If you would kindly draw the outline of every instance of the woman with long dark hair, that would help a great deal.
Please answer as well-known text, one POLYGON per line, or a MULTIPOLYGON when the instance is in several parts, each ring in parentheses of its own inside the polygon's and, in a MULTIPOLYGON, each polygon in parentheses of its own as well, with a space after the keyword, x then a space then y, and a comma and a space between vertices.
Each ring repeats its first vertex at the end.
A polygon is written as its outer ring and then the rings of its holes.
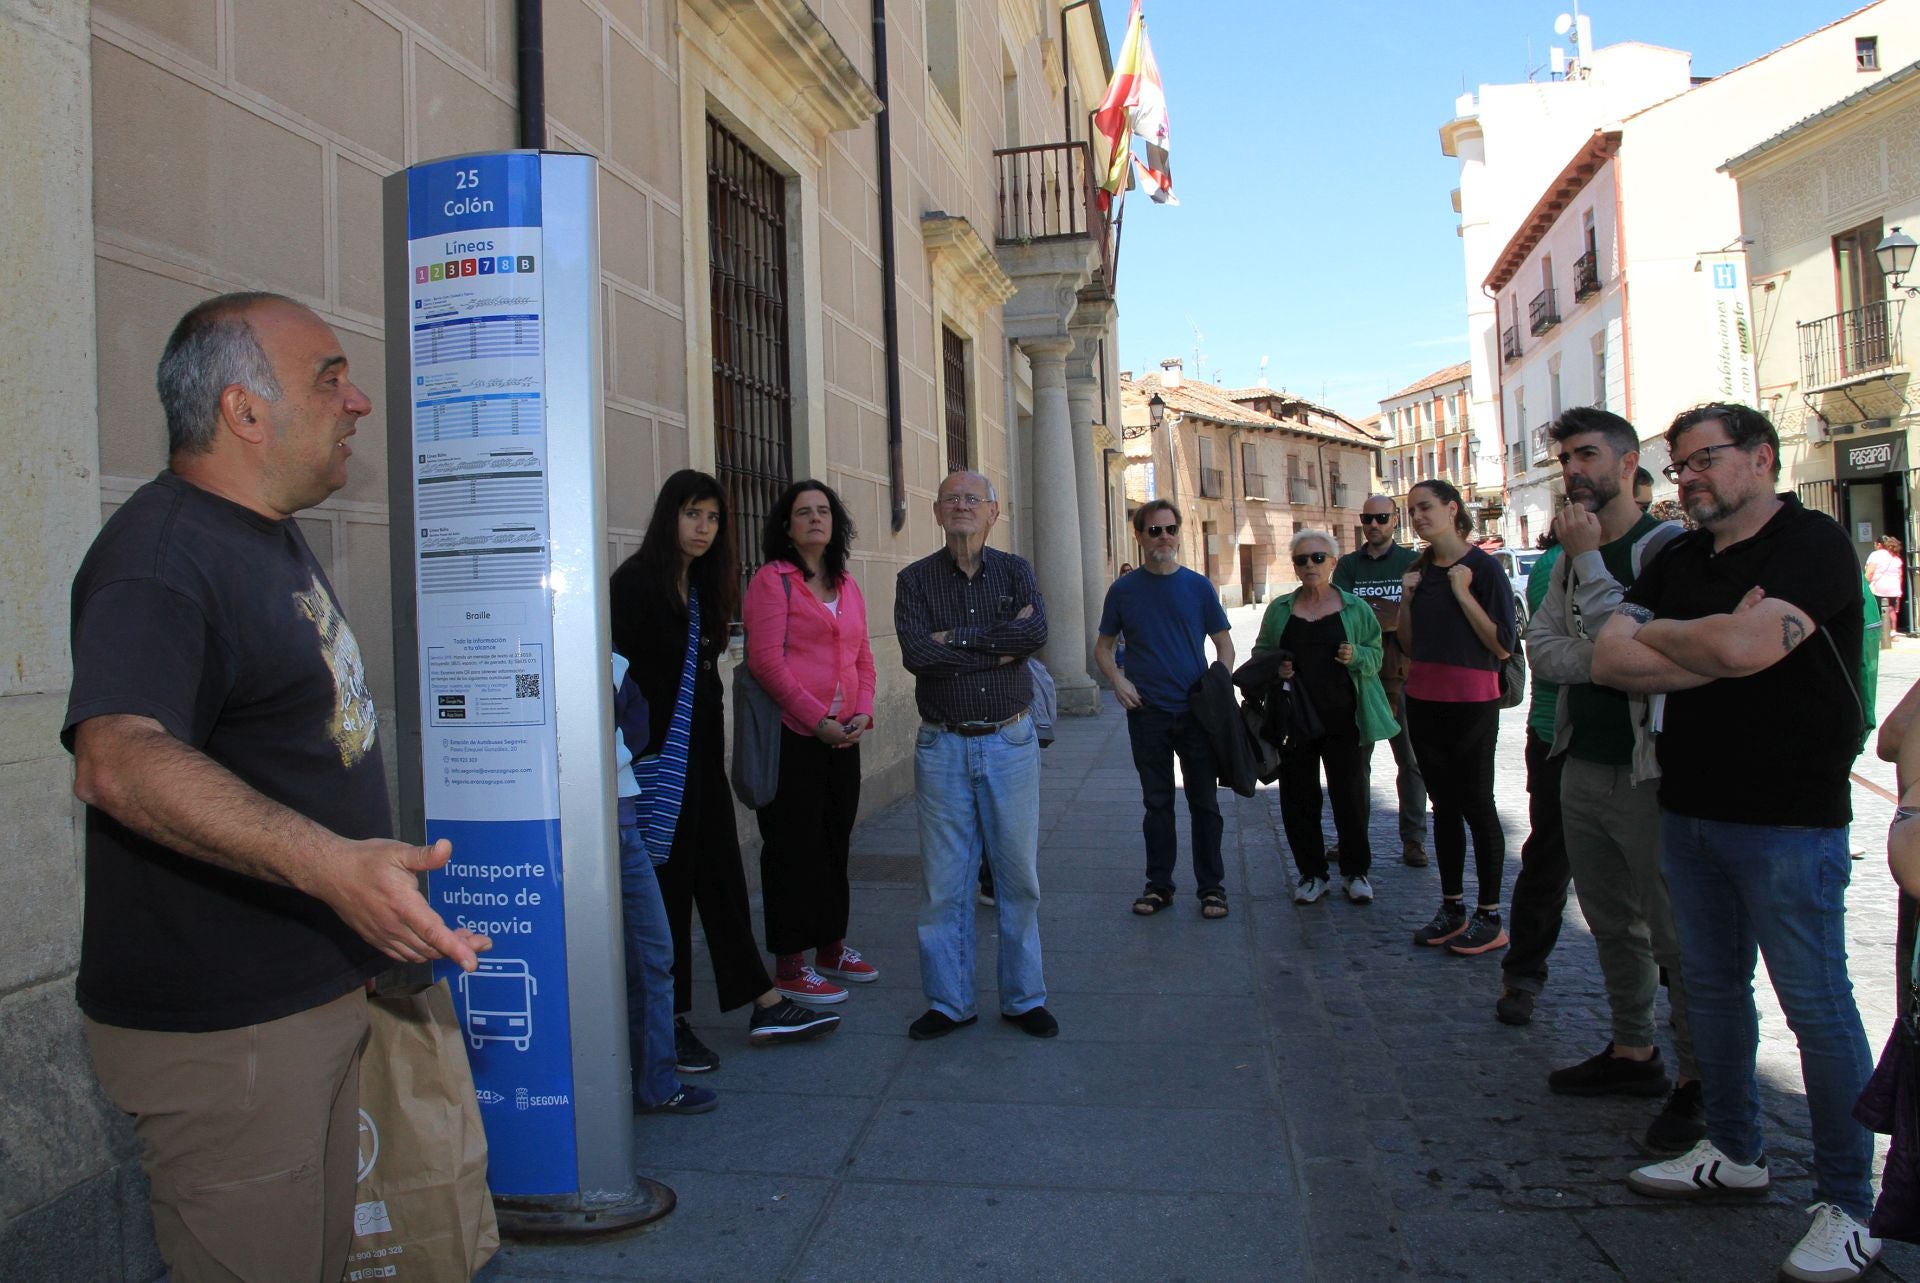
POLYGON ((1433 806, 1435 855, 1444 899, 1432 920, 1414 934, 1416 944, 1448 947, 1457 954, 1476 956, 1503 947, 1508 939, 1499 913, 1504 841, 1494 801, 1494 757, 1497 740, 1501 665, 1518 643, 1511 585, 1493 557, 1467 542, 1474 529, 1458 490, 1442 480, 1424 480, 1411 487, 1408 503, 1411 528, 1427 545, 1403 580, 1399 637, 1411 660, 1403 701, 1410 738, 1433 806), (1471 830, 1480 895, 1470 920, 1464 904, 1466 831, 1471 830))
POLYGON ((845 942, 851 906, 847 862, 860 791, 860 739, 872 725, 875 678, 864 598, 846 563, 855 529, 838 495, 824 483, 805 479, 789 486, 769 511, 763 538, 763 565, 751 580, 743 607, 748 668, 780 707, 782 723, 777 791, 771 803, 757 813, 767 950, 776 957, 774 987, 787 998, 814 1003, 841 1003, 848 993, 832 980, 866 984, 878 979, 878 970, 845 942))
POLYGON ((716 1068, 719 1060, 693 1033, 685 1018, 691 1010, 691 918, 697 904, 714 971, 722 1012, 753 1003, 749 1034, 755 1044, 801 1039, 832 1031, 840 1018, 801 1006, 775 992, 753 937, 747 893, 724 762, 724 693, 718 671, 738 590, 726 494, 714 477, 688 469, 671 475, 660 490, 642 545, 611 576, 613 645, 631 664, 630 673, 650 709, 647 752, 632 763, 640 789, 639 820, 649 852, 669 854, 657 871, 674 943, 674 998, 677 1068, 687 1074, 716 1068))

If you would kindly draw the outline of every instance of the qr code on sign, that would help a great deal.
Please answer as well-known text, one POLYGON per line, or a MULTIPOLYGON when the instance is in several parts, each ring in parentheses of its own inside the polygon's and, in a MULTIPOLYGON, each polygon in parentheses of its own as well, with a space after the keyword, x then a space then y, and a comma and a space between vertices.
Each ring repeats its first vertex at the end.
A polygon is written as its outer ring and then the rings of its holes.
POLYGON ((541 695, 541 675, 537 673, 523 673, 515 675, 515 699, 538 699, 541 695))

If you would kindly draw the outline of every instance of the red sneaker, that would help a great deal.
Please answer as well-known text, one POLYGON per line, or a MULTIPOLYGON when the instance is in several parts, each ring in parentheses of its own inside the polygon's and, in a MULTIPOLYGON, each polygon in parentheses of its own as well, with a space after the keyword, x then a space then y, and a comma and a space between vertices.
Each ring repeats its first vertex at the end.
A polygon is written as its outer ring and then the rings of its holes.
POLYGON ((848 995, 846 990, 824 978, 812 967, 802 966, 797 975, 777 977, 774 984, 776 992, 796 1002, 811 1005, 829 1005, 845 1001, 848 995))
POLYGON ((819 973, 852 983, 868 983, 879 979, 879 972, 873 965, 865 961, 859 953, 852 948, 842 944, 837 959, 831 960, 826 950, 816 951, 816 968, 819 973))

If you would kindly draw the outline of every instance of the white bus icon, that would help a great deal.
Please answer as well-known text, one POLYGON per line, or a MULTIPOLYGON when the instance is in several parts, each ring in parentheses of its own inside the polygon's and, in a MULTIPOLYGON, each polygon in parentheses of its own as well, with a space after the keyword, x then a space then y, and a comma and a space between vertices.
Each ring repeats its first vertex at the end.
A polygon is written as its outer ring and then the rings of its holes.
POLYGON ((488 1041, 511 1041, 517 1051, 527 1051, 532 1035, 531 997, 537 994, 537 982, 522 959, 482 957, 475 971, 460 973, 458 984, 465 1001, 465 1031, 471 1047, 477 1051, 488 1041))

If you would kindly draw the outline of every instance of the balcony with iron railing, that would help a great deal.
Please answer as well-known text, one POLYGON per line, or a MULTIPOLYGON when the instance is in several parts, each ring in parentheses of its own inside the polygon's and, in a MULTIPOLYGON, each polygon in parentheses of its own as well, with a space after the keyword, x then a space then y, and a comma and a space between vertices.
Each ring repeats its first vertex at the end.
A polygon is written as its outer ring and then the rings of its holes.
POLYGON ((1501 345, 1503 360, 1507 362, 1513 361, 1519 358, 1521 353, 1518 325, 1505 328, 1502 332, 1501 345))
POLYGON ((1203 498, 1218 499, 1225 496, 1225 480, 1223 471, 1218 468, 1202 467, 1199 471, 1200 494, 1203 498))
POLYGON ((1266 496, 1266 478, 1262 473, 1243 472, 1243 494, 1247 499, 1264 500, 1266 496))
POLYGON ((1901 330, 1905 299, 1886 299, 1797 326, 1800 341, 1803 391, 1812 392, 1845 386, 1868 379, 1905 372, 1901 330))
POLYGON ((1555 291, 1550 287, 1543 290, 1533 298, 1528 309, 1530 333, 1535 336, 1543 335, 1561 320, 1558 312, 1555 291))
POLYGON ((1574 261, 1574 295, 1577 303, 1583 301, 1599 292, 1600 282, 1598 274, 1597 252, 1590 250, 1574 261))
POLYGON ((1330 487, 1331 493, 1331 506, 1338 508, 1344 508, 1349 506, 1349 500, 1350 490, 1348 484, 1341 482, 1336 482, 1330 487))
POLYGON ((1312 498, 1312 489, 1311 484, 1307 479, 1295 477, 1288 480, 1289 503, 1295 505, 1304 505, 1310 503, 1312 498))
POLYGON ((1023 245, 1060 240, 1083 239, 1098 243, 1100 282, 1105 293, 1111 295, 1114 283, 1111 230, 1098 205, 1087 143, 1077 141, 1001 149, 993 153, 997 171, 997 205, 996 242, 1002 245, 1023 245))

